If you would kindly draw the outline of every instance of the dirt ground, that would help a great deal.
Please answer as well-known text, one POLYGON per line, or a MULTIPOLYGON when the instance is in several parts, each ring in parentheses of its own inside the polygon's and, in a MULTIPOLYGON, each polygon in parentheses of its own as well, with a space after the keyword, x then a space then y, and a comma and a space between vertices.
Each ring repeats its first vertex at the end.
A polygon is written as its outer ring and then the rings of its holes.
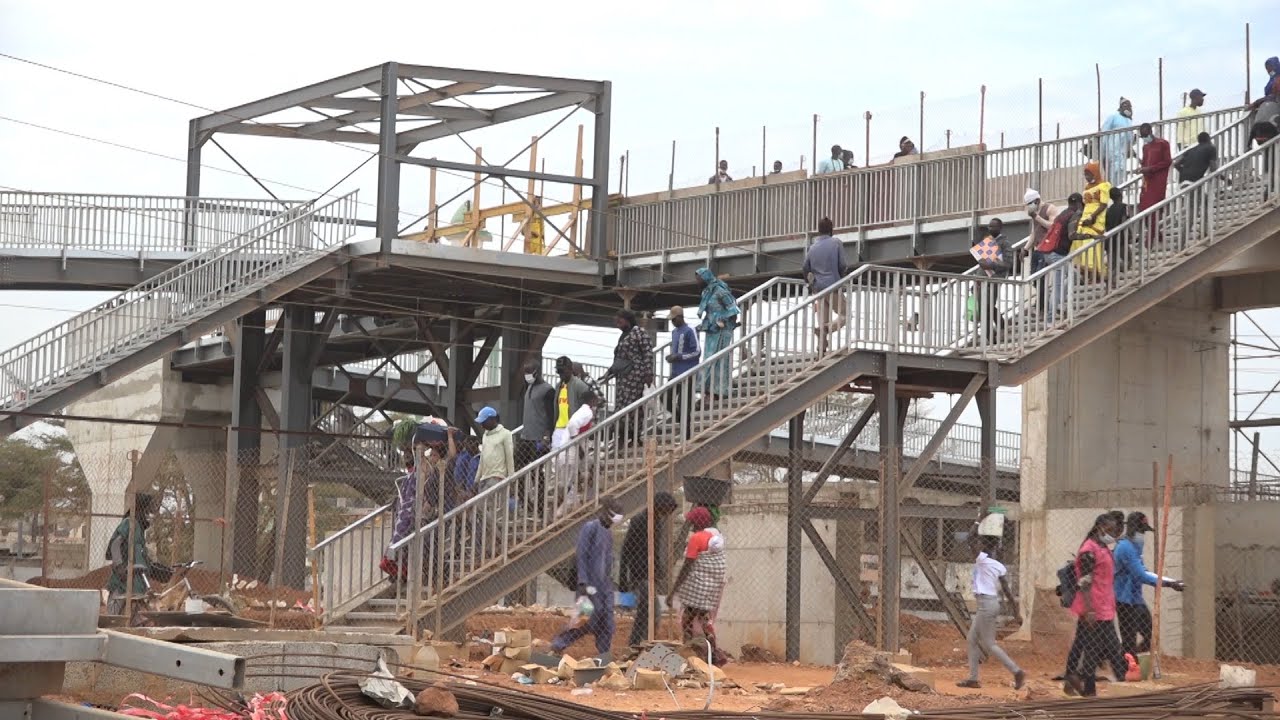
MULTIPOLYGON (((1003 638, 1002 645, 1028 674, 1027 687, 1015 692, 1011 677, 994 662, 985 663, 981 671, 982 689, 963 689, 954 684, 968 675, 965 642, 951 625, 904 615, 901 624, 904 648, 912 654, 914 664, 934 674, 935 694, 914 693, 876 681, 852 680, 830 686, 835 667, 777 663, 733 662, 723 669, 738 688, 717 688, 713 704, 716 709, 742 711, 765 709, 798 712, 858 712, 873 701, 887 695, 911 710, 942 708, 956 705, 1002 703, 1063 697, 1060 682, 1051 679, 1061 673, 1071 636, 1037 637, 1035 644, 1003 638), (759 690, 755 684, 783 683, 789 688, 814 688, 804 696, 784 696, 759 690)), ((573 695, 570 687, 545 685, 521 686, 508 676, 484 671, 476 661, 458 657, 464 666, 454 671, 479 679, 611 710, 656 712, 704 707, 708 689, 637 690, 619 691, 593 689, 588 695, 573 695)), ((1101 695, 1130 694, 1218 680, 1219 662, 1167 658, 1162 681, 1124 684, 1100 683, 1101 695)), ((466 623, 469 635, 480 636, 505 627, 530 630, 536 639, 548 640, 565 625, 566 617, 553 612, 504 611, 477 614, 466 623)), ((614 645, 615 657, 625 657, 630 617, 620 615, 614 645)), ((1280 685, 1280 666, 1259 666, 1258 685, 1280 685)), ((590 637, 567 650, 575 658, 595 655, 590 637)), ((676 628, 669 623, 659 635, 674 638, 676 628)), ((736 656, 739 648, 725 648, 736 656)))
MULTIPOLYGON (((313 629, 316 625, 315 617, 309 613, 278 608, 273 614, 269 607, 246 608, 240 615, 246 619, 271 624, 278 629, 313 629)), ((91 571, 77 578, 67 579, 47 579, 40 577, 31 580, 30 584, 59 589, 87 589, 100 590, 106 587, 111 570, 109 565, 91 571)), ((313 600, 309 593, 286 588, 280 588, 260 585, 250 589, 236 590, 237 596, 264 603, 271 601, 283 602, 291 609, 298 601, 305 605, 313 600)), ((188 571, 187 577, 195 593, 204 595, 219 593, 225 578, 218 573, 197 567, 188 571)))

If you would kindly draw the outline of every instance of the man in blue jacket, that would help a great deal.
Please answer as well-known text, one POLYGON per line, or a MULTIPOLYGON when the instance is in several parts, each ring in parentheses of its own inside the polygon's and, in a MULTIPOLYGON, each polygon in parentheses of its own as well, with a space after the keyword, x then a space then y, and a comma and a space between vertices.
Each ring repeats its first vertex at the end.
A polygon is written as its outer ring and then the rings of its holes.
MULTIPOLYGON (((701 353, 696 331, 687 324, 682 306, 675 306, 670 309, 669 321, 672 325, 670 352, 665 359, 670 365, 670 379, 675 379, 686 374, 698 364, 701 353)), ((676 388, 668 397, 668 411, 671 412, 678 427, 683 426, 684 437, 688 439, 691 435, 691 414, 693 401, 694 387, 691 382, 676 388)))
POLYGON ((1161 578, 1147 570, 1143 561, 1144 534, 1153 530, 1143 512, 1131 512, 1126 521, 1126 535, 1117 543, 1114 553, 1115 572, 1114 589, 1117 604, 1116 611, 1123 653, 1135 655, 1149 651, 1152 632, 1152 617, 1143 597, 1142 586, 1167 586, 1179 592, 1184 590, 1183 582, 1167 578, 1161 578), (1137 642, 1139 634, 1143 641, 1137 642))
POLYGON ((606 662, 611 661, 611 649, 615 626, 613 605, 615 589, 611 574, 614 561, 612 527, 623 520, 621 504, 611 496, 604 496, 599 499, 600 507, 597 516, 585 524, 579 534, 576 551, 578 590, 579 601, 584 595, 592 604, 593 610, 586 622, 567 628, 552 640, 552 651, 559 653, 587 634, 594 635, 598 656, 606 662))

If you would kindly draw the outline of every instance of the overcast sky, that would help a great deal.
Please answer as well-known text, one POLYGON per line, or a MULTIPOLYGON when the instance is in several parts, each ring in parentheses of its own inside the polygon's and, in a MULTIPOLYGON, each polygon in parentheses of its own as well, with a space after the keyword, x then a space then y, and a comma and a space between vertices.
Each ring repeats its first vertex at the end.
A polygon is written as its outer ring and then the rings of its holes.
MULTIPOLYGON (((389 60, 613 81, 613 182, 617 190, 618 155, 630 152, 629 188, 634 193, 666 188, 673 140, 677 141, 676 185, 704 183, 715 159, 715 129, 720 128, 720 154, 739 178, 764 162, 811 167, 813 115, 820 115, 817 146, 844 143, 865 163, 865 111, 871 111, 871 158, 885 159, 900 135, 919 135, 920 91, 926 92, 924 148, 964 144, 978 141, 979 87, 986 84, 985 139, 991 145, 1031 141, 1038 135, 1036 78, 1044 78, 1045 137, 1091 131, 1096 120, 1095 61, 1100 67, 1104 115, 1123 94, 1134 101, 1137 121, 1160 115, 1156 57, 1164 56, 1164 115, 1171 116, 1193 85, 1208 92, 1207 109, 1239 104, 1245 91, 1244 23, 1253 22, 1254 94, 1262 87, 1261 60, 1280 51, 1280 5, 1273 0, 1172 1, 1163 3, 887 2, 482 2, 237 2, 185 6, 171 2, 0 1, 0 52, 162 94, 190 105, 150 98, 8 59, 0 59, 0 187, 54 191, 181 195, 186 147, 187 121, 207 108, 224 108, 389 60), (130 150, 38 128, 32 124, 128 146, 130 150), (763 126, 769 129, 762 160, 763 126)), ((368 156, 366 149, 232 136, 223 144, 283 197, 302 198, 326 189, 368 156)), ((9 321, 0 324, 0 345, 13 345, 103 298, 96 293, 7 293, 0 299, 9 321)), ((207 150, 204 195, 264 197, 223 155, 207 150)), ((561 116, 480 134, 487 158, 507 158, 561 116)), ((571 173, 576 124, 590 119, 573 117, 542 143, 548 171, 571 173)), ((615 336, 610 333, 559 335, 547 351, 570 347, 589 360, 607 358, 615 336)), ((408 168, 402 204, 407 216, 426 208, 425 173, 408 168)), ((1015 431, 1021 422, 1017 389, 1001 391, 1000 427, 1015 431)), ((335 190, 360 189, 365 203, 375 198, 371 166, 335 190)), ((469 162, 471 150, 447 139, 430 153, 469 162)), ((456 177, 441 181, 441 199, 466 185, 456 177)), ((486 187, 483 205, 501 202, 500 190, 486 187)), ((1260 372, 1256 382, 1268 388, 1274 380, 1260 372)), ((567 197, 568 189, 549 189, 546 195, 567 197)), ((934 403, 934 414, 945 413, 945 401, 934 403)))

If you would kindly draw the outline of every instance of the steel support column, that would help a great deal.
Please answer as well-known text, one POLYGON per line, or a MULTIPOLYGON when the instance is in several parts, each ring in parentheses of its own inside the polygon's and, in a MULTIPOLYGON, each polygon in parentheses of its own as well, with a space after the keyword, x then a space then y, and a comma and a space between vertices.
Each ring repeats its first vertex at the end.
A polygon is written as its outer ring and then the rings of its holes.
POLYGON ((900 408, 896 392, 896 368, 887 367, 885 377, 877 382, 875 388, 880 434, 879 450, 881 467, 880 476, 880 605, 879 644, 882 649, 895 652, 899 649, 899 624, 901 569, 901 539, 898 508, 901 473, 901 441, 900 408))
POLYGON ((982 490, 982 507, 979 515, 985 514, 995 503, 995 491, 997 475, 996 453, 997 445, 996 402, 996 389, 988 384, 978 391, 976 398, 981 421, 980 440, 980 486, 982 490))
POLYGON ((262 413, 257 397, 262 357, 265 349, 265 310, 257 310, 239 319, 235 328, 236 339, 232 391, 232 411, 231 424, 235 428, 228 437, 228 455, 229 491, 234 499, 232 541, 224 550, 226 567, 244 577, 255 577, 258 569, 256 554, 247 548, 256 548, 259 534, 259 513, 261 504, 259 479, 262 413))
POLYGON ((304 433, 311 429, 312 389, 315 345, 324 341, 317 335, 316 311, 310 306, 290 306, 284 311, 283 358, 280 410, 280 429, 287 432, 279 437, 278 481, 276 497, 276 550, 279 575, 277 583, 292 587, 303 587, 306 581, 305 562, 308 512, 307 503, 307 481, 305 476, 307 437, 304 433))
POLYGON ((594 143, 590 226, 591 234, 590 257, 602 261, 608 257, 608 241, 609 217, 608 210, 609 188, 610 135, 611 113, 611 82, 605 82, 595 102, 594 143))
POLYGON ((376 220, 382 258, 384 262, 391 251, 392 242, 398 236, 400 180, 400 164, 396 157, 398 150, 397 144, 398 88, 398 63, 390 62, 382 66, 379 137, 378 179, 376 220))
POLYGON ((447 354, 448 378, 444 393, 445 407, 450 416, 448 419, 451 425, 465 430, 472 427, 471 422, 474 418, 467 400, 470 388, 465 381, 470 375, 472 362, 474 358, 473 331, 465 328, 463 322, 456 317, 449 321, 449 333, 447 354))
POLYGON ((189 137, 186 170, 185 200, 184 205, 186 211, 183 232, 184 249, 190 252, 195 250, 197 237, 196 222, 198 203, 195 199, 200 196, 202 147, 204 141, 200 136, 198 129, 197 122, 193 120, 189 126, 189 137))
POLYGON ((802 460, 804 417, 803 412, 789 419, 789 437, 788 441, 790 456, 787 479, 788 487, 788 514, 786 556, 785 621, 785 655, 788 662, 799 661, 800 649, 801 599, 801 580, 802 562, 801 547, 804 517, 803 511, 804 505, 803 468, 802 460))
POLYGON ((523 314, 520 307, 507 307, 503 309, 501 339, 499 404, 498 408, 503 424, 510 429, 520 426, 523 420, 523 400, 526 384, 523 378, 523 359, 529 338, 528 332, 524 329, 523 314))

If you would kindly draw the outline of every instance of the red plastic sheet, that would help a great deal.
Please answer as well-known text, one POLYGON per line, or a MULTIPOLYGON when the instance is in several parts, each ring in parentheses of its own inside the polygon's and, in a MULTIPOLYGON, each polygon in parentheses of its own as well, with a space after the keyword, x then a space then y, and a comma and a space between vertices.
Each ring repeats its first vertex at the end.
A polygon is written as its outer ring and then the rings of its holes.
POLYGON ((287 701, 284 695, 277 693, 270 693, 266 695, 257 694, 251 699, 246 713, 239 713, 213 708, 194 707, 186 705, 168 705, 141 694, 132 694, 123 699, 118 711, 123 715, 151 720, 288 720, 286 712, 287 701))

